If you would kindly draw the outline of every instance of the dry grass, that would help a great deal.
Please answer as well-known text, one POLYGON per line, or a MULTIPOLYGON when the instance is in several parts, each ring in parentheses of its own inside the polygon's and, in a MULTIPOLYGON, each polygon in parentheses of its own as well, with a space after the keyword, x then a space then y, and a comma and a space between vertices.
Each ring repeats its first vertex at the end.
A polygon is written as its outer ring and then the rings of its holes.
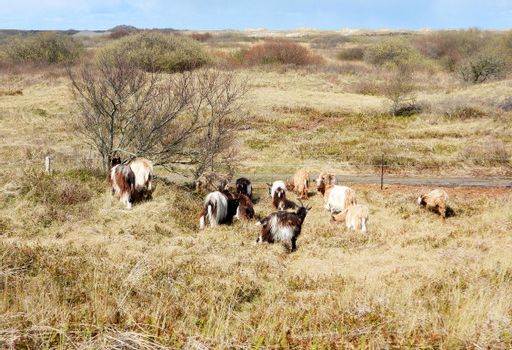
MULTIPOLYGON (((239 347, 339 347, 362 346, 380 349, 387 344, 399 347, 436 345, 443 348, 512 345, 509 332, 512 307, 508 293, 512 285, 512 263, 509 258, 512 201, 511 191, 502 191, 484 200, 480 191, 450 190, 451 204, 456 214, 443 225, 435 214, 420 209, 414 202, 420 188, 387 188, 383 193, 370 186, 354 186, 361 202, 369 204, 371 212, 369 236, 345 231, 340 225, 331 224, 318 195, 308 201, 314 208, 308 216, 295 253, 289 253, 287 245, 254 245, 258 230, 252 223, 237 223, 232 227, 220 227, 199 233, 194 225, 197 218, 177 218, 176 209, 183 208, 184 189, 159 184, 153 200, 126 211, 106 194, 96 195, 88 201, 93 212, 82 220, 54 224, 32 236, 24 234, 37 228, 28 218, 34 205, 22 196, 14 201, 24 210, 3 206, 0 211, 3 222, 16 221, 18 226, 5 232, 0 247, 3 298, 0 303, 3 321, 2 346, 57 347, 72 348, 74 343, 91 348, 106 348, 124 342, 138 348, 180 347, 191 342, 214 348, 239 347)), ((262 197, 255 208, 259 214, 271 212, 270 204, 262 187, 255 192, 262 197)))
MULTIPOLYGON (((5 180, 0 186, 0 348, 44 349, 291 348, 475 348, 512 348, 512 298, 512 261, 510 254, 512 223, 512 191, 508 189, 447 189, 455 215, 442 224, 438 216, 415 205, 416 196, 427 188, 389 186, 382 192, 375 186, 353 185, 359 201, 370 207, 370 231, 367 236, 347 231, 340 225, 331 224, 318 194, 307 201, 313 208, 307 217, 296 253, 290 253, 287 244, 255 245, 258 227, 244 222, 197 232, 197 217, 202 198, 184 187, 157 182, 153 201, 142 203, 128 211, 106 191, 103 178, 87 159, 90 151, 72 130, 69 84, 61 75, 37 70, 30 74, 10 69, 0 74, 0 92, 23 91, 0 94, 0 175, 5 180), (56 171, 52 178, 39 174, 45 154, 53 154, 56 171)), ((384 112, 390 107, 377 88, 372 95, 356 88, 383 83, 385 73, 362 62, 338 63, 335 50, 325 57, 326 65, 297 69, 283 67, 241 69, 251 86, 245 130, 239 135, 245 172, 253 179, 282 179, 303 164, 313 173, 329 168, 339 174, 371 174, 376 168, 362 165, 379 161, 383 151, 391 171, 418 174, 461 175, 510 174, 510 162, 477 164, 465 152, 484 154, 493 150, 510 155, 512 114, 496 108, 511 91, 510 80, 475 86, 461 85, 444 72, 414 74, 418 101, 431 106, 430 111, 407 117, 391 117, 384 112), (493 144, 473 141, 493 139, 493 144)), ((216 33, 204 44, 221 50, 225 45, 238 48, 255 40, 216 33)), ((258 217, 273 211, 261 181, 256 187, 258 217)))

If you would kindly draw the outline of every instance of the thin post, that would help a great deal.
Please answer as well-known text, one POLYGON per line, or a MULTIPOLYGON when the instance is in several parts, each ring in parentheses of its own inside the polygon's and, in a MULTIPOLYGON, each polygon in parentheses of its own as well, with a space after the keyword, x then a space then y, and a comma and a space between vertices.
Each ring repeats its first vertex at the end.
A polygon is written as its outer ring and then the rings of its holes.
POLYGON ((382 153, 381 160, 381 172, 380 185, 380 189, 383 190, 384 171, 384 156, 382 153))
POLYGON ((52 171, 51 162, 51 157, 49 156, 45 156, 45 172, 47 175, 51 175, 52 171))

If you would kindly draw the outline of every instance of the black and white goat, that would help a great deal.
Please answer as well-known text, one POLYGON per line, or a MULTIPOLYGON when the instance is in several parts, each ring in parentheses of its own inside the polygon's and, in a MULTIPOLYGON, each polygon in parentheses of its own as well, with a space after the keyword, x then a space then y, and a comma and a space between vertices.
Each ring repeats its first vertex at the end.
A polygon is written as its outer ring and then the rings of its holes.
POLYGON ((250 198, 242 194, 233 194, 228 191, 219 192, 218 190, 207 195, 204 201, 203 208, 200 215, 199 224, 200 230, 205 228, 206 221, 208 221, 211 228, 220 224, 232 224, 233 218, 242 219, 253 219, 255 214, 250 198))
POLYGON ((227 216, 228 212, 228 199, 224 193, 216 191, 208 194, 205 199, 203 205, 199 221, 199 228, 204 230, 206 221, 209 221, 210 227, 214 227, 224 222, 227 216))
POLYGON ((262 226, 260 235, 255 242, 260 243, 266 242, 273 243, 276 241, 280 241, 291 240, 291 250, 292 252, 296 250, 296 240, 301 233, 302 225, 308 212, 312 207, 304 207, 302 204, 295 213, 283 211, 276 212, 257 222, 256 225, 260 225, 262 226))
POLYGON ((252 198, 252 188, 251 181, 245 177, 241 177, 236 180, 236 191, 237 193, 246 195, 247 197, 252 198))
POLYGON ((276 181, 271 184, 267 183, 268 188, 270 197, 272 198, 272 204, 275 209, 281 210, 285 210, 286 204, 286 184, 282 181, 276 181))

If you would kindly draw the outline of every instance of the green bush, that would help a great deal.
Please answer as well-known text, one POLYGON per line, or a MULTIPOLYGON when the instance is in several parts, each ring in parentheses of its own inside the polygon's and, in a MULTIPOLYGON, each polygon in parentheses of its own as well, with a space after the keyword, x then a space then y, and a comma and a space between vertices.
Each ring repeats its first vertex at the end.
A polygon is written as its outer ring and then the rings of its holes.
POLYGON ((461 66, 460 71, 461 78, 466 82, 477 84, 493 79, 498 79, 502 77, 505 69, 505 64, 502 59, 495 55, 486 53, 477 55, 469 59, 461 66))
POLYGON ((25 62, 50 64, 69 63, 76 61, 83 52, 83 47, 81 43, 71 37, 65 35, 49 32, 45 32, 25 37, 17 37, 11 42, 7 44, 6 52, 9 59, 15 62, 25 62))
POLYGON ((142 32, 137 34, 127 36, 122 38, 103 49, 100 55, 108 57, 109 55, 120 56, 124 57, 142 69, 151 72, 167 72, 171 73, 196 69, 210 62, 210 58, 197 41, 187 37, 155 32, 142 32))
POLYGON ((365 49, 364 56, 365 61, 375 65, 382 65, 389 64, 400 65, 412 63, 419 60, 420 56, 416 50, 405 40, 401 38, 386 38, 375 44, 369 46, 365 49))

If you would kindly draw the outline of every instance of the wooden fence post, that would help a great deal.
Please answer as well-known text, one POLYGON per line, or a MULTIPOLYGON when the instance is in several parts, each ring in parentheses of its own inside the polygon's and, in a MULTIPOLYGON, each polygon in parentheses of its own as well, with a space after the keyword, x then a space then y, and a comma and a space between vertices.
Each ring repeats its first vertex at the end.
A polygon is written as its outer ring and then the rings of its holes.
POLYGON ((51 175, 52 171, 51 161, 51 157, 50 156, 46 156, 45 159, 45 172, 47 175, 51 175))
POLYGON ((384 156, 382 153, 381 160, 381 172, 380 185, 380 189, 383 190, 384 173, 384 156))

